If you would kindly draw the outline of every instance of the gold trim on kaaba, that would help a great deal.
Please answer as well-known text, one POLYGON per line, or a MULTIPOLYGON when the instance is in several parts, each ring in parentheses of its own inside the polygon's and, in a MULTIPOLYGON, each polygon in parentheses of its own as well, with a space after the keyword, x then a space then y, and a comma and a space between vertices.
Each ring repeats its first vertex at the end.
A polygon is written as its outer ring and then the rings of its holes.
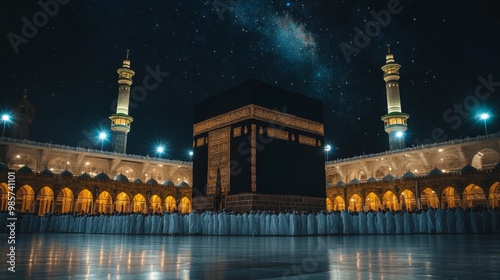
POLYGON ((204 145, 205 143, 205 137, 201 137, 202 138, 198 138, 196 141, 197 148, 198 147, 200 147, 204 145))
POLYGON ((208 133, 208 156, 207 189, 207 194, 215 194, 215 190, 217 181, 217 169, 220 169, 221 183, 221 192, 226 193, 230 191, 230 149, 231 127, 225 127, 212 131, 208 133))
POLYGON ((278 139, 288 141, 289 139, 289 132, 277 129, 271 128, 267 128, 267 134, 269 137, 278 139))
POLYGON ((300 145, 301 144, 304 144, 312 146, 316 146, 316 139, 314 138, 298 134, 300 135, 298 137, 300 145))
MULTIPOLYGON (((288 114, 251 104, 218 116, 205 120, 194 125, 193 130, 193 135, 195 135, 232 124, 241 121, 249 119, 255 119, 304 131, 324 136, 324 128, 323 124, 288 114)), ((246 126, 245 128, 245 134, 246 132, 246 126)))
POLYGON ((241 127, 237 127, 233 128, 233 137, 237 137, 241 136, 241 127))
POLYGON ((256 192, 256 137, 257 133, 255 124, 252 124, 251 127, 251 188, 252 192, 256 192))

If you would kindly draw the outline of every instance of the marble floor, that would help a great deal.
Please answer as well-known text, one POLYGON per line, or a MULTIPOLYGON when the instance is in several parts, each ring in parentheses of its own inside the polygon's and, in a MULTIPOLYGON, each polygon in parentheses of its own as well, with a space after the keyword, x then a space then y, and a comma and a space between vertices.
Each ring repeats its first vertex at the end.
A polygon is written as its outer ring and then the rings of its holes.
POLYGON ((0 274, 0 279, 207 279, 383 279, 500 279, 500 235, 424 235, 402 236, 332 236, 310 237, 239 237, 199 236, 139 236, 64 234, 29 234, 16 236, 16 273, 7 271, 6 256, 8 247, 2 235, 0 262, 3 270, 0 274))

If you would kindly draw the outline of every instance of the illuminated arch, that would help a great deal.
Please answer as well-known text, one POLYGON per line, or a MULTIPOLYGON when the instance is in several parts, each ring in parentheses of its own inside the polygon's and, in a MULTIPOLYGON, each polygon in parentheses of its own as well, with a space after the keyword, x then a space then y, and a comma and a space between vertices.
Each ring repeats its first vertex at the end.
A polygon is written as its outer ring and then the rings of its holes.
POLYGON ((435 191, 430 188, 426 188, 422 191, 421 196, 421 208, 426 209, 430 207, 437 208, 439 207, 439 199, 435 191))
POLYGON ((118 167, 117 166, 116 171, 113 177, 117 175, 122 174, 125 176, 132 182, 137 178, 142 179, 140 175, 131 166, 127 165, 122 165, 118 167))
POLYGON ((349 200, 349 204, 348 209, 352 211, 362 211, 362 198, 357 194, 355 194, 351 196, 349 200))
POLYGON ((435 163, 436 167, 444 172, 455 171, 460 171, 463 167, 463 165, 459 158, 456 155, 448 153, 449 154, 444 154, 439 156, 435 163))
POLYGON ((416 175, 421 174, 425 174, 428 172, 427 171, 424 165, 421 161, 415 160, 411 160, 401 166, 400 170, 401 174, 402 175, 407 172, 410 171, 416 175))
POLYGON ((401 194, 400 201, 401 205, 401 209, 404 210, 409 211, 417 208, 416 198, 413 192, 409 190, 404 190, 401 194))
POLYGON ((383 208, 379 198, 375 193, 371 192, 367 195, 365 203, 367 209, 377 211, 383 208))
POLYGON ((442 204, 443 208, 447 208, 448 207, 452 208, 456 207, 460 207, 461 202, 459 194, 456 191, 453 187, 448 187, 443 191, 442 196, 442 204))
POLYGON ((333 211, 333 204, 330 198, 326 198, 326 210, 329 211, 333 211))
POLYGON ((156 168, 150 168, 144 175, 144 182, 152 178, 159 182, 163 181, 165 177, 161 171, 156 168))
POLYGON ((495 207, 500 207, 500 182, 496 182, 490 187, 489 194, 490 207, 494 208, 495 207))
POLYGON ((58 174, 64 170, 69 169, 67 170, 71 170, 71 165, 69 161, 64 159, 61 157, 56 157, 48 162, 47 167, 49 169, 55 174, 58 174))
POLYGON ((477 152, 474 156, 472 160, 472 164, 471 165, 477 169, 483 169, 492 168, 496 165, 495 164, 499 162, 500 158, 499 152, 486 148, 488 149, 483 149, 477 152))
POLYGON ((34 201, 35 193, 32 187, 28 185, 24 185, 17 191, 16 198, 16 210, 20 210, 22 212, 34 212, 33 205, 34 207, 34 201))
POLYGON ((94 208, 95 213, 112 213, 113 211, 113 204, 111 195, 106 191, 102 191, 96 200, 94 208))
POLYGON ((89 161, 85 161, 82 165, 82 168, 81 173, 85 172, 91 176, 92 177, 102 172, 104 172, 104 169, 102 165, 91 160, 87 160, 89 161))
POLYGON ((4 211, 8 210, 8 197, 9 197, 8 193, 9 191, 8 184, 4 183, 1 183, 0 186, 0 211, 4 211))
POLYGON ((32 169, 33 171, 37 170, 37 163, 36 159, 31 155, 29 154, 19 153, 21 154, 17 154, 9 161, 8 165, 10 169, 16 170, 26 165, 32 169))
POLYGON ((329 183, 334 186, 335 185, 340 181, 341 181, 341 175, 337 172, 332 173, 334 174, 328 174, 326 178, 327 183, 329 183))
POLYGON ((485 194, 483 189, 475 184, 471 184, 465 188, 463 195, 463 200, 465 204, 465 207, 469 207, 472 208, 478 206, 488 207, 487 206, 487 202, 485 194))
POLYGON ((65 213, 73 211, 72 210, 74 198, 74 194, 73 193, 70 189, 66 187, 59 192, 56 199, 55 206, 55 212, 61 213, 65 213))
POLYGON ((161 213, 162 211, 162 203, 161 198, 157 195, 153 195, 150 199, 150 206, 152 210, 153 213, 161 213))
POLYGON ((190 184, 190 180, 189 176, 185 173, 185 170, 176 170, 172 175, 172 180, 174 183, 176 185, 181 182, 185 182, 189 184, 190 184))
POLYGON ((380 180, 387 175, 392 173, 392 167, 388 164, 390 163, 385 163, 377 167, 374 177, 380 180))
POLYGON ((179 212, 182 213, 190 213, 191 211, 191 202, 188 197, 183 197, 180 202, 179 207, 179 212))
POLYGON ((333 210, 336 211, 340 211, 345 209, 345 201, 341 196, 337 196, 334 200, 333 205, 333 210))
POLYGON ((38 209, 38 215, 41 216, 47 213, 48 213, 52 212, 52 208, 54 203, 54 193, 52 189, 46 186, 39 191, 38 197, 37 195, 38 209))
POLYGON ((116 196, 115 207, 115 211, 122 213, 123 212, 130 212, 130 199, 128 195, 126 193, 122 192, 116 196))
POLYGON ((139 212, 146 213, 147 211, 146 203, 146 199, 142 194, 138 193, 133 197, 132 204, 132 211, 135 212, 139 212))
POLYGON ((399 210, 399 205, 397 196, 391 191, 387 191, 383 196, 382 200, 384 209, 388 209, 392 211, 397 210, 399 210))
POLYGON ((91 208, 93 199, 93 195, 92 194, 89 190, 85 189, 78 194, 75 206, 75 211, 77 212, 90 213, 92 209, 91 208))
POLYGON ((168 196, 165 200, 165 211, 169 212, 173 212, 176 208, 176 201, 174 197, 170 196, 168 196))
POLYGON ((348 176, 347 182, 349 182, 354 179, 358 179, 358 175, 360 174, 361 170, 357 169, 355 169, 351 171, 348 176))

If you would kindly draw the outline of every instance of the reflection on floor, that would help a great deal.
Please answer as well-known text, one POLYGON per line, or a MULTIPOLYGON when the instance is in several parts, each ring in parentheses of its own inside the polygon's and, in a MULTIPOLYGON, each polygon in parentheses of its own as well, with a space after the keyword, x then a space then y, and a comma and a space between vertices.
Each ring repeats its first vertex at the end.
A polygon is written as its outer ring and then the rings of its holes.
POLYGON ((251 237, 187 236, 126 236, 71 234, 30 234, 17 236, 16 244, 16 273, 7 272, 5 252, 8 245, 2 242, 0 260, 5 271, 0 274, 0 279, 210 279, 415 279, 428 278, 451 279, 500 279, 500 235, 422 235, 400 236, 330 236, 308 237, 251 237))

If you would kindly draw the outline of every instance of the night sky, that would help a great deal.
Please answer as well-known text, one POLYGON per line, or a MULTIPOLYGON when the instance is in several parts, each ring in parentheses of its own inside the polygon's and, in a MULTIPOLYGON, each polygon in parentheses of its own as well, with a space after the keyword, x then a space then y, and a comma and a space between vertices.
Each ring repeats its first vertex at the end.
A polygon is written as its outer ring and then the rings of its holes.
MULTIPOLYGON (((35 1, 5 1, 0 12, 1 45, 0 109, 4 111, 16 104, 26 89, 30 102, 36 106, 35 119, 31 127, 31 140, 75 146, 95 142, 95 148, 100 150, 100 142, 88 138, 97 135, 100 126, 109 129, 108 117, 114 112, 113 101, 118 97, 117 71, 129 48, 132 68, 136 73, 133 86, 141 85, 149 67, 164 72, 161 82, 138 100, 132 100, 129 113, 134 119, 128 138, 128 154, 153 155, 156 143, 167 143, 167 158, 189 160, 188 151, 192 145, 193 108, 195 103, 248 79, 255 78, 324 101, 326 141, 335 147, 329 154, 329 160, 385 151, 389 142, 380 117, 387 113, 385 87, 380 68, 384 63, 389 42, 397 63, 402 64, 400 85, 403 112, 410 114, 406 136, 407 146, 423 143, 475 136, 485 133, 484 123, 475 116, 482 109, 493 115, 487 125, 488 132, 499 132, 500 104, 500 18, 495 14, 494 1, 401 1, 398 6, 396 1, 250 1, 180 1, 66 0, 67 4, 59 4, 59 9, 44 22, 41 6, 35 1), (389 14, 391 18, 372 28, 370 42, 355 41, 356 28, 363 30, 374 18, 372 13, 389 14), (23 36, 24 17, 33 24, 34 14, 40 27, 27 38, 23 36), (352 47, 353 55, 344 55, 341 45, 352 47), (389 3, 394 13, 387 12, 389 3), (11 39, 18 43, 14 48, 11 39)), ((107 141, 105 149, 111 146, 107 141)))

